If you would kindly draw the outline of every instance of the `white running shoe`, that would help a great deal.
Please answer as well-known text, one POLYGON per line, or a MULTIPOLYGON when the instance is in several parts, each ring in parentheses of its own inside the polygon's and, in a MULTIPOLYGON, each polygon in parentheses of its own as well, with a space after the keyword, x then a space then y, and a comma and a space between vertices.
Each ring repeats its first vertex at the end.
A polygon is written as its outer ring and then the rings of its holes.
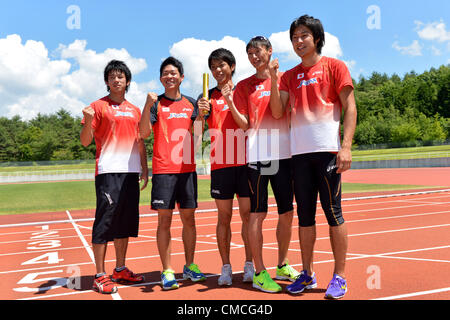
POLYGON ((218 284, 219 286, 223 286, 228 285, 226 286, 231 286, 232 282, 232 269, 230 264, 226 264, 222 266, 221 276, 218 279, 218 284))
POLYGON ((255 271, 254 267, 252 262, 247 261, 244 266, 244 269, 243 282, 253 282, 253 278, 255 271))

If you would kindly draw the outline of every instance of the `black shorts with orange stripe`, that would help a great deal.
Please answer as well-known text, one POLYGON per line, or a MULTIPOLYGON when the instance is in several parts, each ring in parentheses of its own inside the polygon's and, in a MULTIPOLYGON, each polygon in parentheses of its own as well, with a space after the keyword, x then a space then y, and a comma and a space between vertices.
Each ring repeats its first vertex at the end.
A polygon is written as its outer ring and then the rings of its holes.
POLYGON ((292 180, 291 159, 283 159, 281 160, 274 160, 266 162, 262 162, 248 163, 248 178, 250 189, 251 212, 268 212, 268 183, 270 182, 274 196, 276 201, 279 215, 293 210, 293 195, 292 180))
POLYGON ((342 215, 341 200, 341 174, 336 173, 336 154, 329 152, 318 152, 316 153, 311 153, 296 155, 292 157, 294 188, 294 192, 297 205, 297 210, 299 225, 303 227, 313 226, 316 222, 317 196, 319 194, 321 205, 326 217, 327 221, 330 226, 338 226, 345 222, 342 215))

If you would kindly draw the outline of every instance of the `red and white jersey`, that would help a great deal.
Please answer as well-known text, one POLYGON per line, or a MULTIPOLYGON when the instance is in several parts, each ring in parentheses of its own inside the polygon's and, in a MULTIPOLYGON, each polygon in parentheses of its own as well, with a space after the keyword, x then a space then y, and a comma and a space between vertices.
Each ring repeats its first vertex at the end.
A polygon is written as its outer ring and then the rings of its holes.
POLYGON ((352 80, 347 67, 342 61, 327 57, 322 57, 318 63, 311 67, 306 68, 301 64, 285 72, 281 78, 280 91, 288 92, 290 99, 289 106, 291 110, 290 118, 291 136, 291 151, 292 155, 315 152, 338 152, 340 149, 340 121, 342 106, 339 97, 340 91, 346 86, 353 86, 352 80))
POLYGON ((210 112, 207 116, 208 130, 211 138, 210 155, 211 170, 215 170, 228 167, 246 165, 245 144, 245 133, 235 122, 225 99, 222 95, 221 91, 216 87, 209 91, 211 106, 210 112))
POLYGON ((157 102, 151 107, 150 118, 154 134, 152 166, 152 172, 155 174, 168 174, 194 172, 196 169, 194 143, 192 125, 198 114, 198 108, 196 102, 193 98, 182 95, 180 99, 174 100, 167 97, 164 94, 159 96, 157 102))
MULTIPOLYGON (((138 146, 139 134, 139 123, 141 115, 140 109, 125 100, 119 105, 107 96, 92 103, 91 106, 95 112, 92 125, 96 147, 96 168, 95 175, 106 173, 141 173, 141 168, 140 155, 138 146)), ((81 124, 85 123, 84 117, 81 124)))
POLYGON ((287 112, 279 119, 275 119, 272 115, 270 108, 271 79, 259 79, 254 75, 239 82, 236 87, 233 97, 234 103, 239 112, 249 117, 250 126, 247 132, 247 161, 250 162, 286 159, 291 157, 290 150, 290 142, 289 125, 287 112))

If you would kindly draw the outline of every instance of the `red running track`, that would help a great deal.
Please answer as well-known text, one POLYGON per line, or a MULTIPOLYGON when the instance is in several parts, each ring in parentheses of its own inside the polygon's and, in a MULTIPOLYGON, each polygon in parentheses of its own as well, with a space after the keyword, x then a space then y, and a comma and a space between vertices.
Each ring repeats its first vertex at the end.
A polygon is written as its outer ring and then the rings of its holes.
MULTIPOLYGON (((127 264, 134 272, 143 274, 146 279, 144 283, 132 286, 120 286, 117 295, 101 295, 91 290, 94 268, 92 250, 90 246, 93 211, 56 213, 41 215, 17 223, 12 216, 0 220, 0 264, 1 298, 7 300, 21 299, 32 300, 109 300, 113 299, 156 300, 322 300, 333 269, 333 259, 328 234, 328 226, 322 211, 318 210, 314 268, 317 276, 318 288, 299 295, 290 295, 284 289, 290 282, 278 281, 284 291, 275 295, 261 292, 241 282, 244 259, 244 250, 240 232, 241 223, 237 211, 233 214, 231 256, 233 268, 233 286, 224 288, 218 287, 217 280, 221 265, 215 237, 217 217, 213 202, 201 203, 196 219, 197 229, 197 243, 195 260, 208 278, 205 282, 195 284, 183 280, 181 275, 184 257, 181 235, 182 226, 179 216, 175 214, 172 225, 172 263, 176 270, 180 285, 179 290, 163 291, 159 284, 161 266, 155 241, 157 221, 157 216, 146 207, 143 211, 139 238, 130 239, 127 264), (55 223, 55 219, 68 221, 55 223)), ((450 283, 448 276, 450 265, 450 190, 391 197, 376 197, 364 199, 342 201, 349 235, 349 245, 346 272, 349 290, 344 300, 394 299, 450 300, 450 283)), ((264 224, 264 260, 270 274, 274 277, 277 259, 277 246, 275 234, 277 219, 276 208, 272 206, 264 224)), ((288 257, 291 265, 301 270, 301 264, 297 230, 297 219, 294 218, 292 239, 288 257)), ((419 176, 419 171, 424 172, 419 184, 426 185, 431 175, 428 170, 410 169, 409 175, 419 176)), ((109 245, 106 266, 112 272, 115 263, 113 247, 109 245)), ((374 177, 385 176, 383 183, 391 183, 386 177, 395 175, 384 170, 366 173, 374 177)), ((448 167, 441 170, 437 177, 446 175, 447 186, 450 180, 448 167)), ((345 175, 351 176, 365 173, 357 170, 345 175)), ((431 185, 445 185, 440 180, 431 185)), ((367 183, 376 183, 366 179, 362 179, 367 183)))

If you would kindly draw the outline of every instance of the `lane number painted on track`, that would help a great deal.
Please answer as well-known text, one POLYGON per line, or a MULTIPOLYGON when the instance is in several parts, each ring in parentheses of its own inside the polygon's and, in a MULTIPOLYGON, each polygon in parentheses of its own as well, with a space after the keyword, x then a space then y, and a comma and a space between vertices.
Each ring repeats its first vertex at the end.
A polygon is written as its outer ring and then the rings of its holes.
MULTIPOLYGON (((55 270, 51 270, 39 272, 32 272, 25 275, 17 284, 22 286, 12 289, 17 292, 30 293, 39 293, 46 292, 53 289, 66 286, 70 289, 79 289, 81 286, 80 270, 78 266, 69 266, 66 270, 59 268, 55 270), (61 275, 59 278, 55 275, 61 275)), ((36 250, 46 250, 55 249, 61 247, 61 240, 55 238, 59 237, 58 231, 54 230, 49 230, 49 225, 41 226, 42 231, 31 233, 30 241, 27 245, 27 250, 33 251, 36 250)), ((51 251, 39 255, 21 263, 21 265, 50 265, 55 267, 65 259, 59 257, 58 251, 51 251)))

